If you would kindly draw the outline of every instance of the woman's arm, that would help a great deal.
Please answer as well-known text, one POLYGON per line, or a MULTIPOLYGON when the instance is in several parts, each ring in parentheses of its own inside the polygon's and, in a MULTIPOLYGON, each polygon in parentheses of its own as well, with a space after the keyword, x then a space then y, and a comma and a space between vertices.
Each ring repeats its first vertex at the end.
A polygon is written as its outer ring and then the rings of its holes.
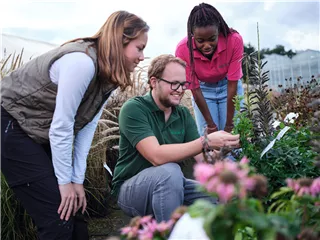
POLYGON ((55 173, 59 184, 66 184, 71 183, 73 167, 72 160, 72 152, 74 137, 74 120, 79 106, 89 84, 94 74, 95 69, 92 59, 84 53, 76 52, 65 55, 53 63, 50 72, 51 80, 58 85, 55 110, 49 132, 49 136, 52 153, 52 160, 55 173))
POLYGON ((241 78, 243 74, 242 73, 242 60, 244 48, 243 40, 240 34, 236 33, 234 33, 231 37, 230 41, 232 42, 232 50, 233 52, 228 69, 227 77, 228 81, 227 104, 227 114, 226 125, 224 130, 228 132, 231 132, 233 128, 233 118, 235 109, 235 105, 233 101, 234 98, 237 94, 237 85, 241 78))
MULTIPOLYGON (((58 181, 61 200, 58 210, 61 219, 68 220, 72 213, 74 216, 76 212, 81 206, 85 210, 86 206, 86 202, 83 185, 72 183, 72 154, 74 121, 76 113, 85 92, 94 75, 95 70, 93 62, 90 57, 83 53, 75 52, 65 55, 54 62, 50 70, 50 77, 52 81, 58 85, 55 110, 49 132, 49 136, 52 153, 52 160, 54 171, 58 181)), ((81 165, 86 164, 85 160, 81 165)))
POLYGON ((192 89, 192 93, 195 101, 207 124, 208 129, 208 133, 214 132, 218 130, 216 125, 213 120, 211 115, 207 104, 200 88, 195 88, 197 89, 192 89))
POLYGON ((228 132, 231 132, 233 128, 233 118, 235 110, 235 104, 233 101, 234 98, 237 94, 237 87, 238 81, 228 81, 227 88, 227 115, 226 124, 224 130, 228 132))

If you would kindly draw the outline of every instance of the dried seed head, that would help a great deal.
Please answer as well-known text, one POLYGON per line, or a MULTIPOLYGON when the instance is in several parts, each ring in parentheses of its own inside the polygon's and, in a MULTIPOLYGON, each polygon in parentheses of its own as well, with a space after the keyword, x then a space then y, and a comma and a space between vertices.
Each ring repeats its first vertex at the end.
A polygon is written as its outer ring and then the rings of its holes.
POLYGON ((307 178, 302 178, 298 179, 298 182, 301 187, 310 187, 312 185, 313 179, 307 178))
POLYGON ((268 192, 267 185, 267 178, 265 176, 257 174, 259 175, 257 175, 252 176, 253 180, 254 178, 255 184, 254 188, 252 192, 254 196, 260 199, 266 196, 268 192))
POLYGON ((227 170, 228 171, 224 171, 220 174, 220 178, 221 182, 225 183, 226 184, 236 184, 238 182, 238 178, 235 173, 232 172, 227 170))
POLYGON ((319 240, 320 234, 316 232, 311 228, 305 228, 305 230, 304 228, 298 236, 298 239, 305 240, 319 240))

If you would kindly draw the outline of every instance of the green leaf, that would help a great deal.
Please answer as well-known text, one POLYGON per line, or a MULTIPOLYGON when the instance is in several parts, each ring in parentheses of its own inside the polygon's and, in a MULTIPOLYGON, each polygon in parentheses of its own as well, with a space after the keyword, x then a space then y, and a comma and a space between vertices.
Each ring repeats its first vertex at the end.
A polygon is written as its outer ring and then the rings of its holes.
POLYGON ((223 211, 220 210, 223 208, 215 207, 217 208, 212 208, 207 215, 205 219, 203 227, 206 233, 210 239, 214 239, 214 237, 212 231, 212 227, 215 223, 214 222, 219 213, 223 211))
POLYGON ((274 193, 270 196, 270 199, 274 199, 279 197, 280 196, 290 192, 294 192, 293 191, 291 188, 285 187, 281 187, 280 190, 274 193))
POLYGON ((208 201, 206 200, 200 199, 196 201, 190 207, 189 205, 188 212, 192 218, 202 217, 206 217, 208 214, 212 209, 217 207, 217 205, 215 205, 208 201))

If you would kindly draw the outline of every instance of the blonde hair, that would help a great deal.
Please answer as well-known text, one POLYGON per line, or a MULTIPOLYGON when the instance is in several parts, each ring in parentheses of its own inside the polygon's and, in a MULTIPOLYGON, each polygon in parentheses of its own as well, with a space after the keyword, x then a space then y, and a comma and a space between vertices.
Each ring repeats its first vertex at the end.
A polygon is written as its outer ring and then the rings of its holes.
POLYGON ((172 63, 177 63, 186 68, 186 62, 181 59, 170 54, 163 54, 153 59, 150 64, 148 68, 148 82, 150 85, 150 78, 153 77, 157 78, 161 78, 167 64, 172 63))
POLYGON ((98 77, 104 81, 110 81, 124 89, 128 86, 132 86, 132 81, 130 77, 130 73, 125 66, 125 62, 124 47, 128 45, 131 41, 135 39, 142 33, 149 31, 149 25, 139 17, 126 11, 117 11, 110 15, 104 24, 95 35, 91 37, 79 38, 66 42, 73 42, 81 40, 86 41, 93 41, 92 47, 93 46, 97 49, 98 72, 98 77))

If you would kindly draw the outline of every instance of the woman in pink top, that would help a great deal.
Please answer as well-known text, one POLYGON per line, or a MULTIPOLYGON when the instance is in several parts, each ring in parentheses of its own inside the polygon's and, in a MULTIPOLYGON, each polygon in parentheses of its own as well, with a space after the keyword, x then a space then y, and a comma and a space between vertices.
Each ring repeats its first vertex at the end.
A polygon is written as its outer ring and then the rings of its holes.
POLYGON ((205 3, 201 3, 193 8, 188 19, 188 36, 181 40, 176 49, 176 56, 187 62, 187 80, 191 82, 190 86, 193 96, 193 106, 199 133, 201 136, 207 125, 209 133, 219 130, 231 131, 233 127, 233 119, 235 108, 233 100, 236 95, 243 95, 243 90, 241 80, 242 74, 241 61, 243 53, 243 42, 242 38, 238 32, 228 27, 220 13, 212 6, 205 3))

